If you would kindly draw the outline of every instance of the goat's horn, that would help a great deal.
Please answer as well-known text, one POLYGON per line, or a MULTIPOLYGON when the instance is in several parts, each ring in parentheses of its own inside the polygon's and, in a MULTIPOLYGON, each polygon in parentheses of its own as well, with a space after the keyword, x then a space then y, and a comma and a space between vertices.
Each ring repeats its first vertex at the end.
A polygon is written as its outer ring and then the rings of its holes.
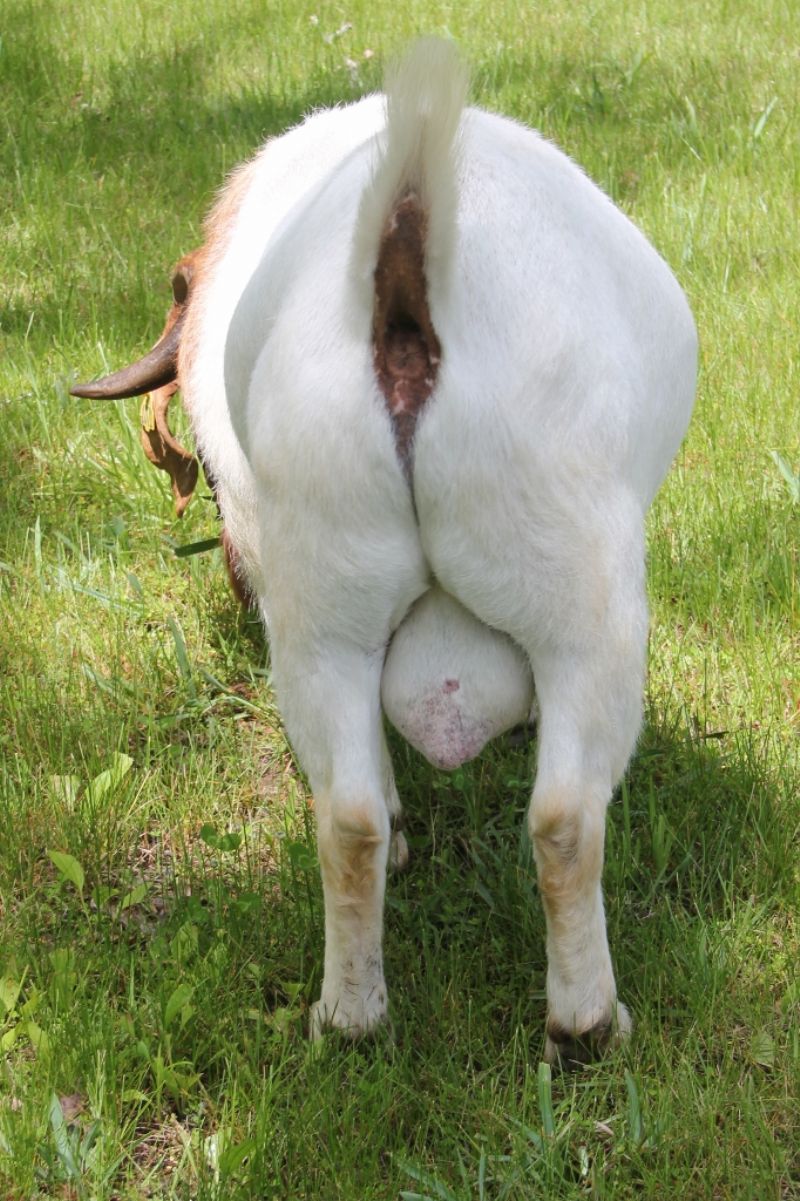
POLYGON ((149 353, 135 363, 117 372, 90 383, 76 385, 69 390, 73 396, 92 399, 114 399, 137 396, 173 382, 177 376, 177 358, 180 342, 184 314, 182 312, 149 353))

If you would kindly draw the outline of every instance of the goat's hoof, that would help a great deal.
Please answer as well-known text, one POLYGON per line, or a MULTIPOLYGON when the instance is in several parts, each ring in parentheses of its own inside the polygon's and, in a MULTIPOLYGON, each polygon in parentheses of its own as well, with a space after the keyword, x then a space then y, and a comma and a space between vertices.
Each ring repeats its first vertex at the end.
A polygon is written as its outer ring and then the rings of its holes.
POLYGON ((392 832, 389 853, 389 865, 392 871, 398 873, 405 871, 407 869, 409 861, 409 850, 407 841, 402 831, 397 828, 392 832))
POLYGON ((601 1057, 619 1046, 631 1034, 632 1020, 625 1006, 617 1001, 612 1016, 596 1023, 591 1027, 580 1033, 568 1029, 553 1020, 548 1021, 544 1057, 545 1061, 559 1066, 565 1070, 574 1070, 601 1057))
POLYGON ((334 1034, 353 1042, 367 1038, 374 1038, 383 1030, 389 1026, 389 1022, 384 989, 375 1005, 360 1005, 357 1012, 347 1012, 342 1005, 329 1006, 321 1000, 312 1005, 310 1013, 310 1037, 312 1042, 318 1043, 328 1034, 334 1034))

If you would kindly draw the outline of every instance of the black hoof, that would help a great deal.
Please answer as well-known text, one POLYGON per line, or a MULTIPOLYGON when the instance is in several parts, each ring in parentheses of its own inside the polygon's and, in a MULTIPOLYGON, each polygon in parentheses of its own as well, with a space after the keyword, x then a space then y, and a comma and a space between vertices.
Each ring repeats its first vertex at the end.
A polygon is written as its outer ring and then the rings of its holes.
POLYGON ((619 1044, 619 1034, 610 1021, 605 1021, 580 1034, 576 1034, 556 1025, 548 1025, 545 1052, 545 1060, 567 1071, 574 1071, 601 1058, 611 1049, 619 1044))

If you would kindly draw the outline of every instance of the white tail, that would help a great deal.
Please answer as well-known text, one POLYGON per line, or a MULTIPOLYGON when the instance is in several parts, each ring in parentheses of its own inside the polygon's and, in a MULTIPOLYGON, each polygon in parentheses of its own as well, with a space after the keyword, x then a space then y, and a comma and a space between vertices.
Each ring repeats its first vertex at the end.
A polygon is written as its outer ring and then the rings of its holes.
POLYGON ((435 39, 424 39, 415 44, 410 53, 387 73, 386 86, 387 126, 380 142, 379 158, 372 181, 362 197, 357 224, 356 259, 371 271, 382 229, 395 204, 409 191, 417 194, 427 218, 426 260, 437 264, 445 262, 452 244, 457 193, 457 135, 468 92, 468 73, 453 43, 435 39))

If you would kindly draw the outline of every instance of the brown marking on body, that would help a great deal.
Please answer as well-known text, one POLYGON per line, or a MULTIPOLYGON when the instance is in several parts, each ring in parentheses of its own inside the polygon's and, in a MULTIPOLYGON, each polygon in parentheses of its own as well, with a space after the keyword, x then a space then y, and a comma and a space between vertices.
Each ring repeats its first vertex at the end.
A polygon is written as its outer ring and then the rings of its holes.
POLYGON ((220 536, 220 542, 230 585, 236 598, 244 609, 255 610, 257 603, 243 570, 241 560, 227 530, 223 525, 220 536))
POLYGON ((569 900, 580 886, 582 839, 582 822, 580 813, 566 811, 563 815, 554 814, 541 821, 535 814, 533 834, 537 857, 537 872, 540 890, 546 905, 563 900, 569 900))
POLYGON ((410 477, 413 439, 419 414, 434 388, 441 356, 441 345, 431 322, 424 265, 427 218, 415 192, 408 192, 395 206, 383 230, 374 276, 375 298, 372 335, 375 373, 392 421, 397 451, 406 475, 410 477))
POLYGON ((604 832, 601 815, 600 822, 593 818, 588 806, 581 805, 571 791, 555 790, 546 796, 537 798, 533 806, 530 829, 534 846, 539 889, 554 938, 566 936, 572 928, 576 910, 581 908, 588 891, 595 888, 602 872, 604 832))
MULTIPOLYGON (((208 281, 212 279, 214 270, 227 250, 243 204, 257 174, 258 155, 232 170, 203 224, 205 240, 201 248, 202 254, 194 265, 193 292, 201 295, 208 281)), ((178 353, 178 377, 182 391, 191 393, 191 376, 201 345, 201 328, 203 301, 188 308, 178 353)), ((191 420, 191 394, 184 399, 191 420)))
POLYGON ((336 903, 341 906, 361 906, 371 900, 377 880, 375 866, 376 854, 382 842, 381 836, 351 832, 343 833, 339 832, 339 838, 342 855, 341 862, 341 871, 336 898, 336 903))

